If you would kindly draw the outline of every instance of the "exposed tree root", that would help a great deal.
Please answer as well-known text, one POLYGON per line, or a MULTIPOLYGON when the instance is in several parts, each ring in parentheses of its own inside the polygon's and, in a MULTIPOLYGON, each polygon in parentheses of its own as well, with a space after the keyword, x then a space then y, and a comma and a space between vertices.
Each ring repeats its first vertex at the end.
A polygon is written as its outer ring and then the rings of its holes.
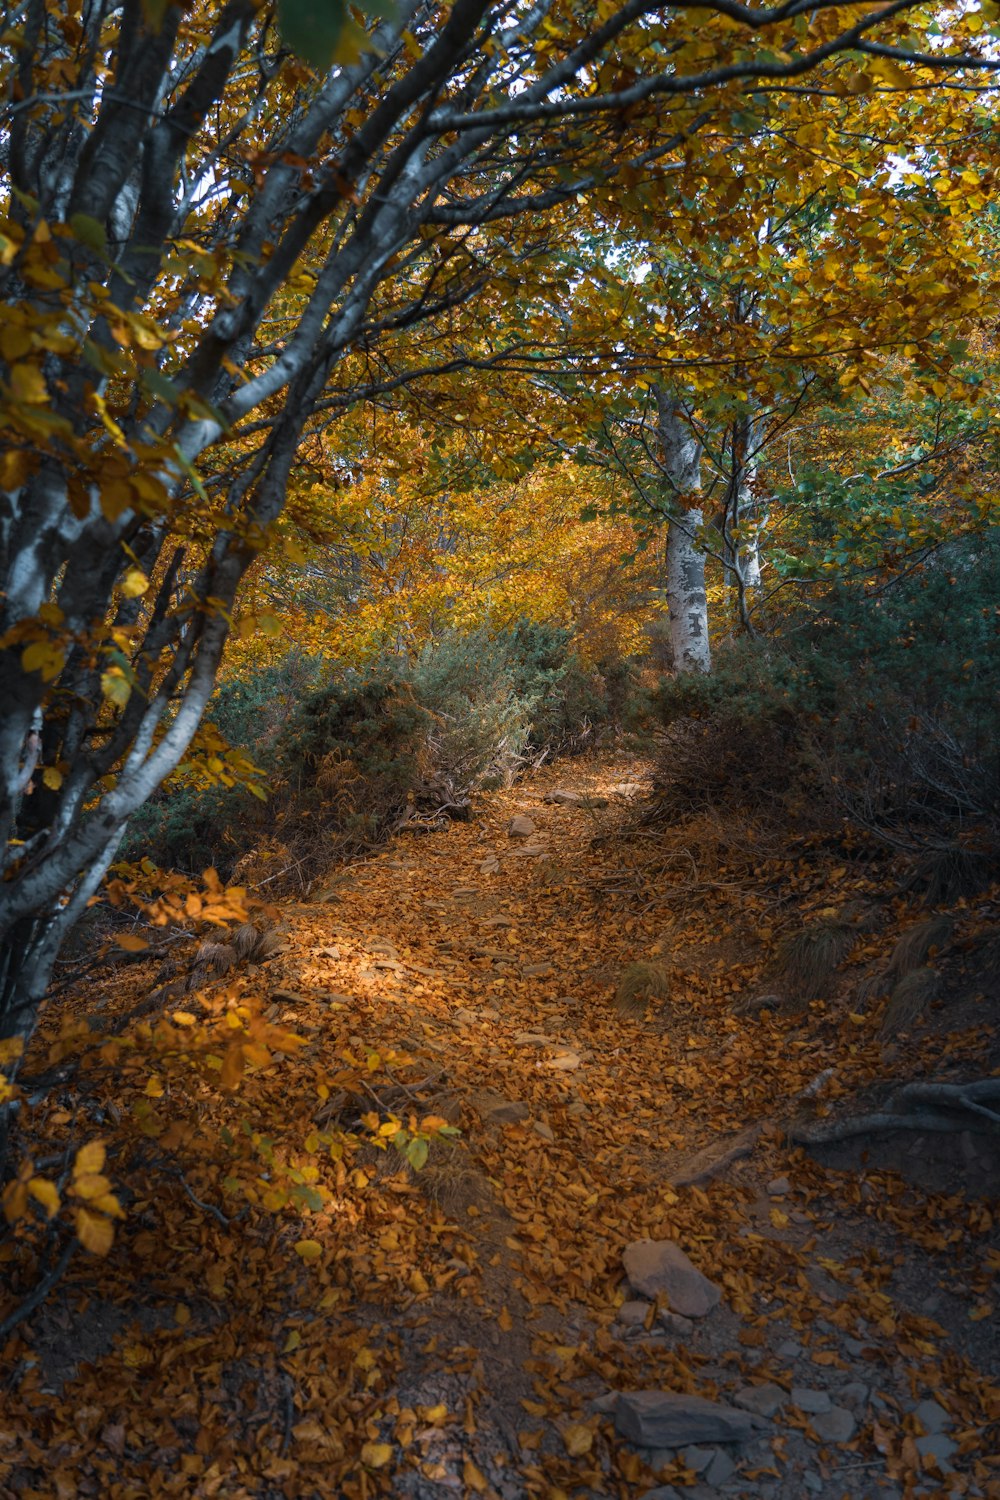
POLYGON ((735 1162, 751 1154, 764 1128, 762 1124, 756 1124, 746 1129, 734 1138, 724 1150, 720 1151, 720 1143, 716 1142, 689 1158, 678 1173, 672 1177, 672 1186, 677 1187, 698 1185, 713 1178, 735 1162))
POLYGON ((995 1103, 1000 1104, 1000 1077, 959 1084, 936 1082, 908 1084, 895 1091, 880 1110, 846 1119, 793 1124, 788 1133, 795 1143, 810 1145, 830 1143, 865 1134, 896 1130, 922 1130, 938 1132, 956 1132, 974 1127, 981 1119, 994 1129, 1000 1128, 1000 1111, 990 1106, 995 1103))

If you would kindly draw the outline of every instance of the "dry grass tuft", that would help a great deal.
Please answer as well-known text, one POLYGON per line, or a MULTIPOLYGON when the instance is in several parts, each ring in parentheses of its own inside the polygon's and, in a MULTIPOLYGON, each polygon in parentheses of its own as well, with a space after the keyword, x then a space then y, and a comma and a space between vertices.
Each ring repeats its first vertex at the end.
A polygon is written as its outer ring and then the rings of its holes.
POLYGON ((965 897, 975 896, 989 884, 995 869, 995 852, 973 849, 954 841, 925 851, 917 862, 914 880, 925 886, 924 900, 928 906, 953 903, 965 897))
POLYGON ((885 989, 893 990, 899 981, 915 970, 922 969, 933 950, 942 948, 952 939, 955 925, 953 919, 945 915, 937 915, 918 923, 903 932, 893 948, 884 975, 885 989))
POLYGON ((941 977, 930 967, 922 967, 913 970, 900 979, 893 990, 881 1022, 880 1033, 883 1039, 889 1039, 901 1032, 910 1030, 940 994, 942 986, 941 977))
POLYGON ((650 1003, 658 1001, 664 1003, 669 999, 670 991, 669 975, 665 967, 657 963, 639 961, 628 965, 620 976, 616 990, 615 1001, 616 1009, 623 1014, 637 1014, 643 1012, 650 1003))
POLYGON ((788 934, 781 941, 776 952, 773 973, 780 990, 803 1002, 825 997, 831 991, 837 967, 846 959, 857 940, 858 930, 854 924, 840 919, 813 924, 788 934))

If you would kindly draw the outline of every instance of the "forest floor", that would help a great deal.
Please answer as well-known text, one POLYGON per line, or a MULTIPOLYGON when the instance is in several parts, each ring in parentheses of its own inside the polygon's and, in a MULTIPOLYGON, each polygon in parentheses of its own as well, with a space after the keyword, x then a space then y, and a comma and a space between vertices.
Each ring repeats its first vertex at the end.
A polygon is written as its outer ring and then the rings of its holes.
MULTIPOLYGON (((997 1064, 982 995, 969 995, 918 1035, 886 1041, 844 995, 795 1009, 737 1013, 762 988, 774 935, 789 918, 865 895, 869 869, 823 847, 800 846, 746 874, 636 819, 644 769, 620 755, 548 766, 514 789, 478 798, 473 821, 405 837, 276 913, 283 944, 267 962, 237 970, 185 999, 185 1015, 256 1000, 304 1043, 248 1068, 238 1093, 224 1095, 201 1078, 186 1098, 168 1071, 83 1069, 35 1111, 39 1153, 98 1134, 108 1146, 108 1172, 128 1209, 107 1258, 78 1254, 49 1300, 9 1338, 0 1369, 0 1495, 35 1500, 81 1496, 431 1497, 805 1497, 1000 1496, 1000 1359, 992 1294, 1000 1264, 994 1206, 1000 1151, 995 1131, 862 1138, 809 1154, 790 1141, 789 1120, 845 1113, 898 1079, 981 1076, 997 1064), (372 1107, 451 1120, 461 1135, 433 1140, 421 1172, 365 1143, 335 1162, 320 1135, 333 1113, 367 1108, 332 1097, 316 1082, 370 1055, 372 1107), (622 1251, 643 1238, 676 1242, 722 1297, 695 1319, 628 1290, 622 1251), (269 1159, 328 1189, 316 1212, 241 1208, 225 1158, 243 1140, 259 1153, 257 1184, 266 1194, 269 1159), (613 1003, 622 968, 641 960, 666 967, 670 1000, 624 1015, 613 1003), (629 1440, 644 1404, 616 1393, 673 1392, 677 1437, 654 1449, 629 1440), (744 1151, 713 1175, 710 1162, 734 1143, 744 1151), (513 817, 528 817, 535 829, 512 837, 513 817), (564 788, 581 800, 545 801, 564 788)), ((49 1007, 36 1059, 71 1022, 125 1013, 155 986, 149 965, 133 964, 71 986, 49 1007)), ((861 964, 889 939, 873 934, 851 959, 861 964)))

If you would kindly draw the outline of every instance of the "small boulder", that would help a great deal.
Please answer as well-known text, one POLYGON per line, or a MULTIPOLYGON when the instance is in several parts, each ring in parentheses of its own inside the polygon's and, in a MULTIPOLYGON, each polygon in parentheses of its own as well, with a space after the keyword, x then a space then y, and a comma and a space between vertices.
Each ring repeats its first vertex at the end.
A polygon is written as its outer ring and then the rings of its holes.
POLYGON ((721 1290, 699 1271, 675 1242, 643 1239, 628 1245, 623 1253, 623 1264, 633 1290, 649 1299, 666 1296, 670 1311, 688 1318, 703 1318, 716 1307, 721 1299, 721 1290))
POLYGON ((581 794, 567 790, 557 789, 546 794, 543 799, 546 803, 554 804, 575 805, 581 801, 581 794))
POLYGON ((524 815, 518 815, 512 818, 508 826, 508 835, 515 838, 532 836, 536 831, 536 826, 532 819, 524 815))
POLYGON ((615 1427, 620 1436, 639 1446, 656 1448, 684 1446, 706 1442, 742 1442, 753 1438, 755 1428, 750 1414, 700 1397, 677 1393, 652 1390, 620 1394, 615 1411, 615 1427))

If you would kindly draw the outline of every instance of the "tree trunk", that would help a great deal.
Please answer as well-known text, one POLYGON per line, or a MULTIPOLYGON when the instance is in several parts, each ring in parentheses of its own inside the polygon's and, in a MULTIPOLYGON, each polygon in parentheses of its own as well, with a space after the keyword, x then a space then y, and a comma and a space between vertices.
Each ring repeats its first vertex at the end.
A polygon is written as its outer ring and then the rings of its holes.
POLYGON ((680 404, 662 388, 655 389, 662 468, 667 483, 673 513, 668 525, 666 553, 667 588, 671 641, 676 672, 711 672, 711 663, 704 552, 700 537, 705 516, 701 505, 700 442, 684 422, 680 404))

